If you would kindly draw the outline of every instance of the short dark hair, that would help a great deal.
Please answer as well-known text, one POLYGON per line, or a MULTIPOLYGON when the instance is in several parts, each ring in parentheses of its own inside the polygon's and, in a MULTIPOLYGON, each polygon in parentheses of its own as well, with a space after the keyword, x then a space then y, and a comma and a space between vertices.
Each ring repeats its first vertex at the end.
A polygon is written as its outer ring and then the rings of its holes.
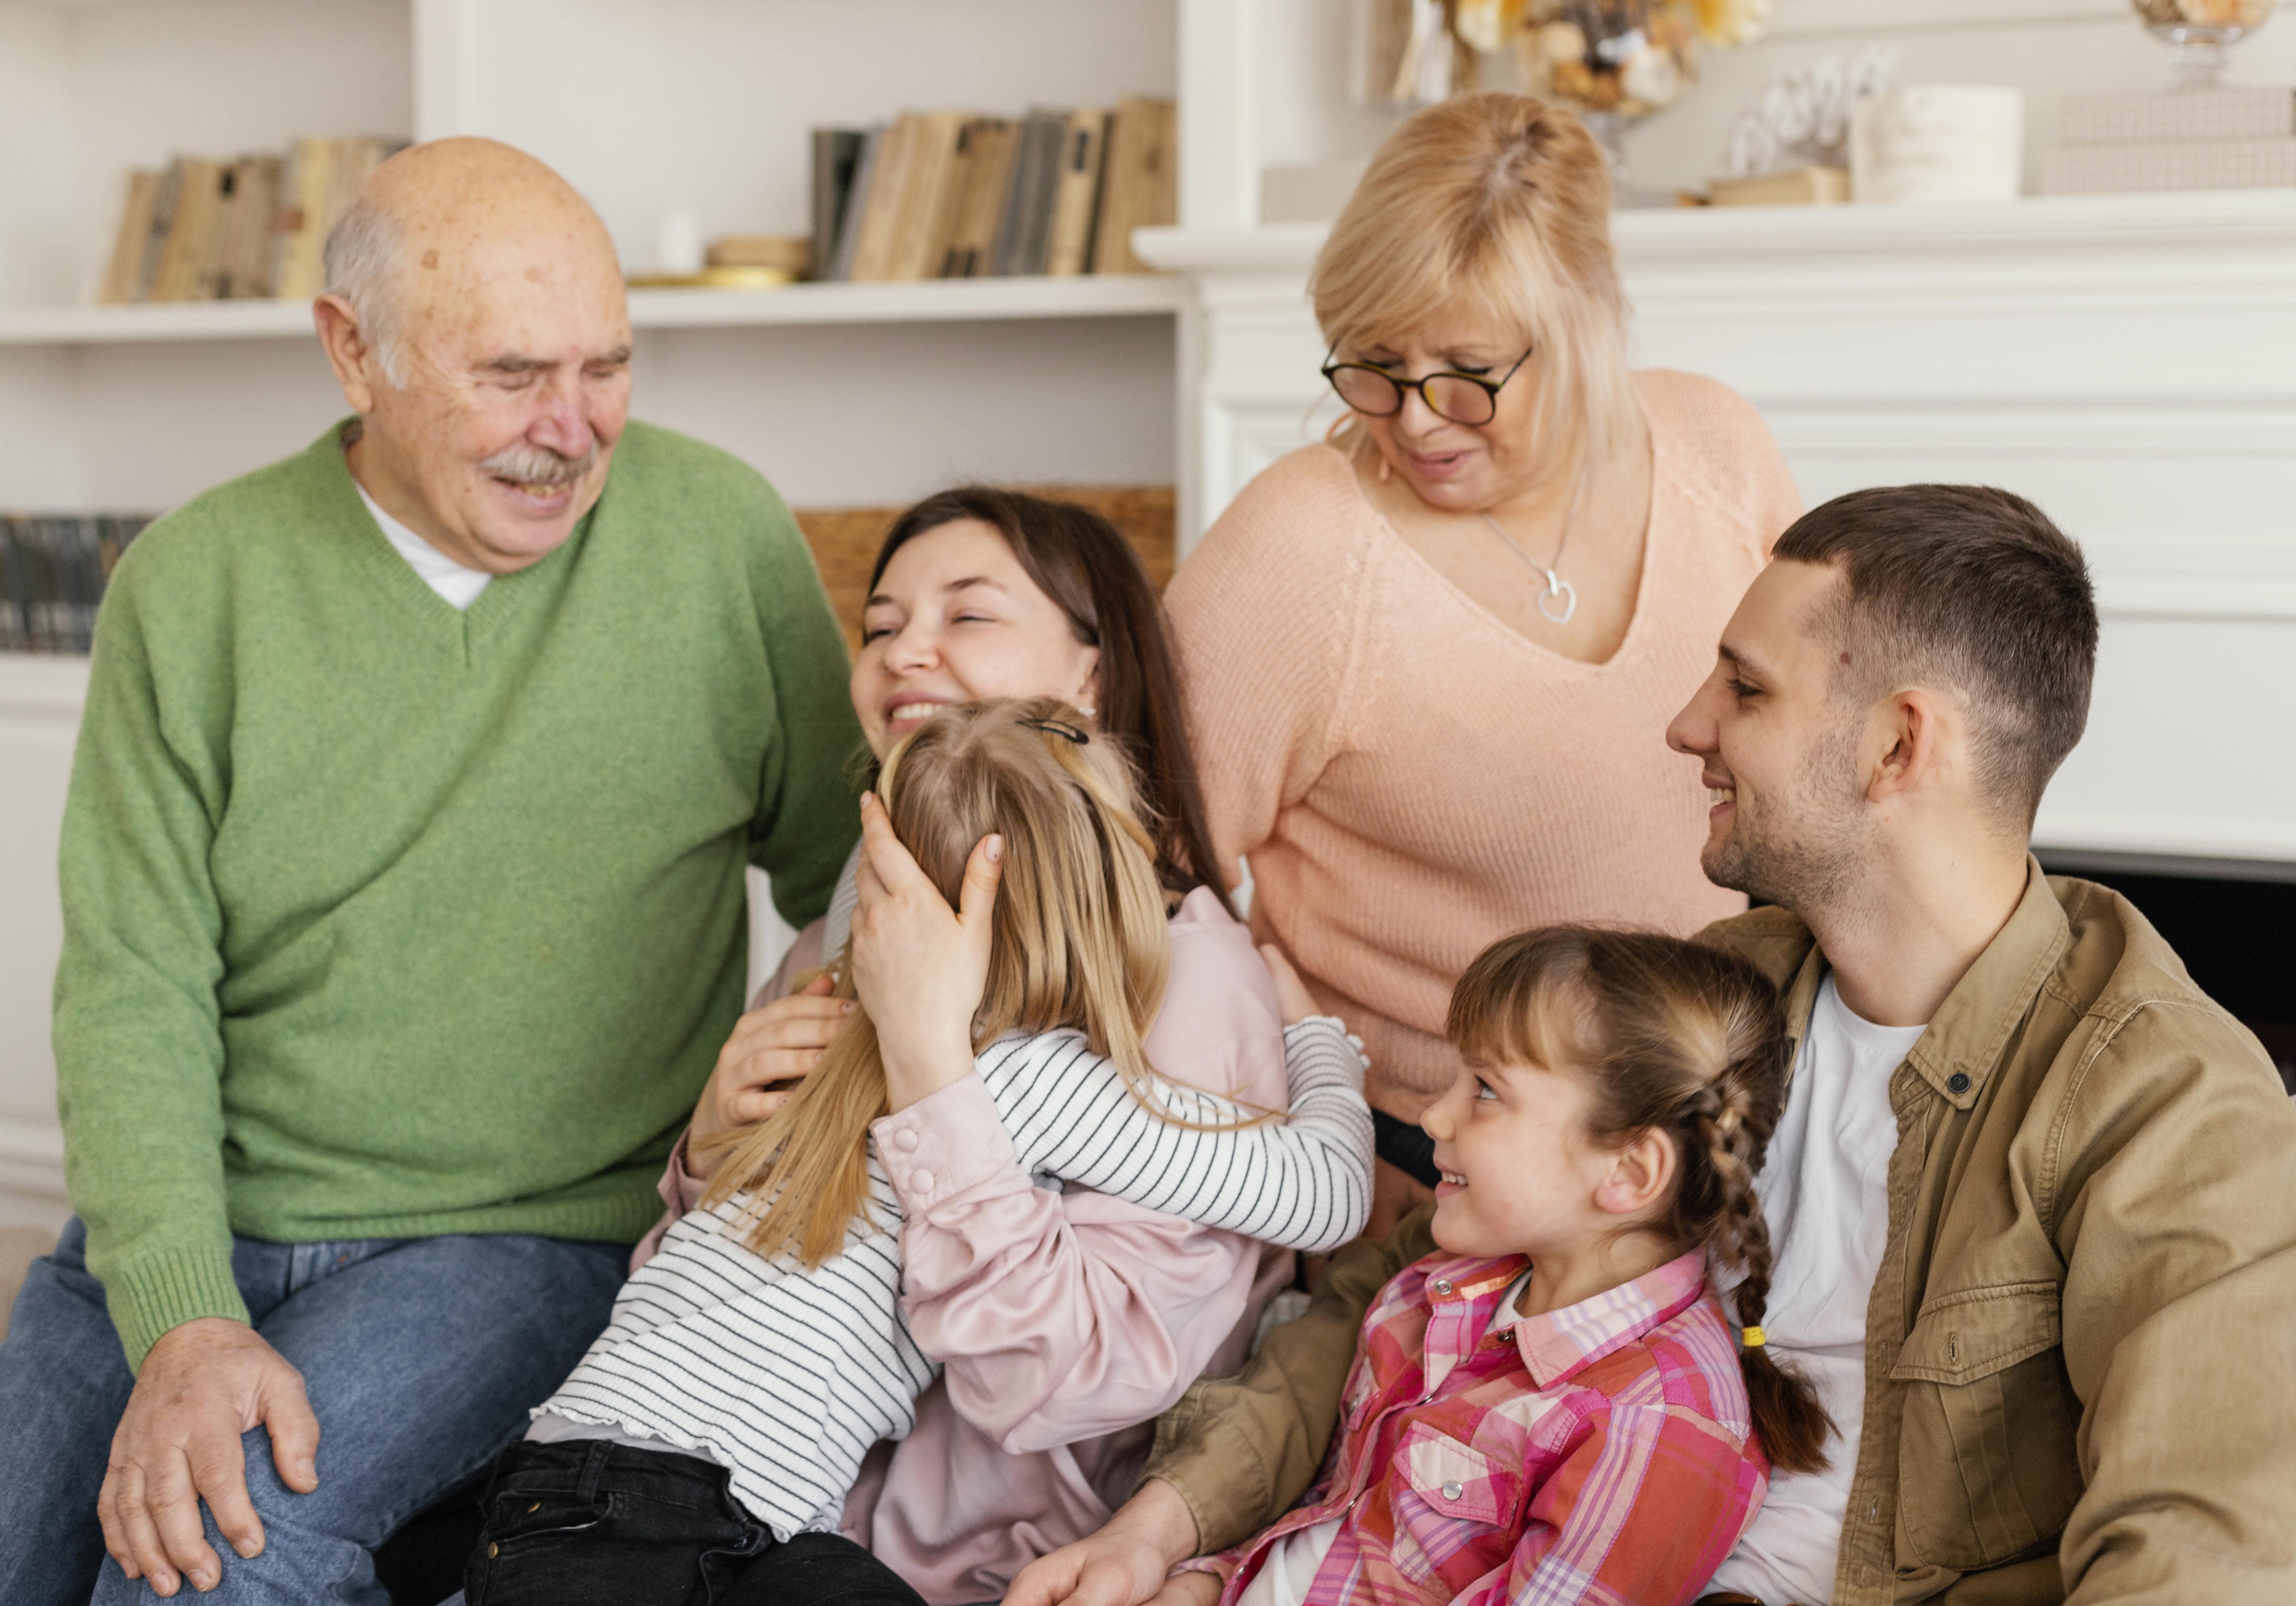
POLYGON ((1978 781, 1999 805, 2029 829, 2046 784, 2083 733, 2091 694, 2099 629, 2092 586, 2081 549, 2030 501, 2002 489, 1977 486, 1911 485, 1866 489, 1839 496, 1803 515, 1775 544, 1776 558, 1844 568, 1845 590, 1835 627, 1841 638, 1871 643, 1855 684, 1908 675, 1935 677, 1970 705, 1978 781))
POLYGON ((1160 601, 1136 551, 1106 518, 1078 504, 995 487, 968 484, 931 496, 900 514, 882 543, 869 580, 873 594, 892 556, 908 541, 949 523, 975 520, 998 530, 1031 580, 1065 612, 1078 643, 1100 648, 1096 722, 1103 733, 1116 740, 1138 775, 1144 822, 1156 838, 1158 872, 1167 889, 1182 893, 1206 886, 1234 914, 1218 868, 1185 722, 1177 660, 1165 631, 1160 601))

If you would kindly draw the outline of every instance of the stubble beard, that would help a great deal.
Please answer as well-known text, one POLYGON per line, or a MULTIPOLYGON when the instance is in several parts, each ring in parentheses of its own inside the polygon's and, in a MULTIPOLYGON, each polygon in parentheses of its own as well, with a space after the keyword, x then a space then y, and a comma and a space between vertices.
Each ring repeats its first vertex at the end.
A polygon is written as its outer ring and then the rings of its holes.
POLYGON ((1764 800, 1749 799, 1742 783, 1728 834, 1702 854, 1702 867, 1713 883, 1804 915, 1846 902, 1854 891, 1871 834, 1861 793, 1855 784, 1856 725, 1845 719, 1808 754, 1789 784, 1764 800))

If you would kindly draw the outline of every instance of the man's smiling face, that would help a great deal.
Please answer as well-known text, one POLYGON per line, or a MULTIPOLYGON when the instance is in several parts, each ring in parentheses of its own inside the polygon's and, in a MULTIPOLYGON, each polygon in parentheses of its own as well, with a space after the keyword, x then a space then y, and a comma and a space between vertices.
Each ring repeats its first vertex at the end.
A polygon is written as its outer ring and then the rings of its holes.
POLYGON ((1844 580, 1835 568, 1777 560, 1758 575, 1724 632, 1713 672, 1669 725, 1667 741, 1675 750, 1699 759, 1710 798, 1709 835, 1701 854, 1702 867, 1715 883, 1796 909, 1839 892, 1870 828, 1856 770, 1864 712, 1836 695, 1835 671, 1843 652, 1829 619, 1844 580))
POLYGON ((368 293, 360 330, 367 352, 345 386, 364 422, 354 467, 376 499, 439 550, 470 567, 503 574, 533 564, 559 546, 598 499, 628 409, 632 337, 621 274, 611 237, 582 199, 539 162, 488 141, 452 139, 404 152, 378 172, 361 202, 386 218, 388 269, 368 293))
POLYGON ((602 493, 612 450, 627 420, 631 338, 618 268, 594 252, 550 259, 549 242, 513 236, 472 243, 457 285, 418 299, 403 337, 406 386, 381 389, 366 429, 390 436, 401 470, 448 539, 421 532, 469 566, 503 573, 534 563, 561 545, 602 493))

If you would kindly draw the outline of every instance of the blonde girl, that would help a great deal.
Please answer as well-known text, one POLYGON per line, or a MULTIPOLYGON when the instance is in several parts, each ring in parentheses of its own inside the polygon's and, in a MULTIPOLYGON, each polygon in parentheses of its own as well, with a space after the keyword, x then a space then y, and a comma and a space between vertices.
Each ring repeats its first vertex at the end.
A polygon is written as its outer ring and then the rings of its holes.
POLYGON ((1365 1319, 1341 1430, 1319 1484, 1291 1515, 1239 1549, 1193 1565, 1225 1581, 1224 1599, 1253 1606, 1587 1601, 1654 1606, 1694 1600, 1760 1504, 1769 1467, 1818 1467, 1829 1423, 1808 1385, 1769 1359, 1760 1329, 1772 1258, 1752 1182, 1782 1105, 1789 1046, 1773 986, 1743 961, 1669 936, 1560 926, 1503 939, 1479 956, 1454 988, 1446 1033, 1464 1069, 1424 1116, 1440 1176, 1432 1232, 1439 1250, 1390 1281, 1365 1319), (1710 1277, 1710 1266, 1736 1275, 1734 1322, 1710 1277))
MULTIPOLYGON (((489 1502, 489 1530, 469 1571, 471 1605, 530 1599, 627 1565, 632 1601, 686 1599, 709 1550, 665 1568, 660 1536, 582 1520, 618 1476, 651 1488, 672 1473, 722 1480, 726 1522, 752 1566, 772 1568, 797 1535, 831 1531, 870 1446, 907 1431, 916 1399, 937 1371, 901 1321, 899 1232, 905 1209, 937 1203, 936 1181, 908 1168, 917 1087, 871 1009, 857 1009, 815 1069, 766 1122, 725 1136, 708 1195, 625 1288, 606 1332, 539 1415, 589 1429, 577 1441, 529 1439, 508 1457, 489 1502), (568 1456, 603 1458, 586 1498, 568 1456)), ((1358 1232, 1368 1209, 1369 1118, 1359 1092, 1363 1063, 1334 1020, 1306 1020, 1285 1035, 1291 1116, 1281 1121, 1159 1075, 1140 1045, 1163 994, 1169 941, 1154 848, 1123 759, 1067 704, 1040 698, 946 709, 923 721, 886 756, 869 829, 898 839, 938 894, 986 935, 964 1063, 984 1084, 1027 1170, 1298 1250, 1330 1249, 1358 1232), (989 905, 967 877, 993 855, 1002 864, 1002 888, 989 905)), ((869 922, 871 876, 865 871, 860 930, 869 922)))

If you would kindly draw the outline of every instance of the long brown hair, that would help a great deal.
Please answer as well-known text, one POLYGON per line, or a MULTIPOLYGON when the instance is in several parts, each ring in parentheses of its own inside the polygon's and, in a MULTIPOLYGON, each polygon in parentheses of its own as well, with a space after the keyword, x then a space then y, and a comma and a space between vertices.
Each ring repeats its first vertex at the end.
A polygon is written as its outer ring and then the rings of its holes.
MULTIPOLYGON (((1128 766, 1109 742, 1093 739, 1079 714, 1056 699, 1037 698, 947 708, 926 720, 886 755, 877 785, 894 832, 952 905, 957 901, 969 854, 992 831, 1004 837, 1004 872, 993 917, 989 971, 972 1035, 975 1051, 1004 1032, 1080 1028, 1092 1050, 1111 1061, 1144 1106, 1164 1116, 1143 1041, 1165 992, 1170 938, 1152 835, 1135 810, 1128 766)), ((715 1172, 704 1205, 750 1193, 748 1245, 767 1258, 791 1250, 815 1267, 840 1250, 852 1221, 867 1214, 867 1128, 889 1110, 877 1032, 865 1010, 857 1010, 791 1098, 768 1119, 715 1140, 726 1157, 715 1172)), ((848 967, 840 965, 839 996, 854 996, 848 967)))
POLYGON ((1078 643, 1099 648, 1096 729, 1117 743, 1133 770, 1143 816, 1152 823, 1155 868, 1164 888, 1182 894, 1207 886, 1234 915, 1214 851, 1183 714, 1176 659, 1167 639, 1159 599, 1135 550, 1107 520, 1080 505, 975 484, 930 496, 900 515, 884 539, 870 578, 873 594, 893 554, 909 541, 950 522, 976 520, 998 530, 1031 580, 1063 610, 1078 643))
MULTIPOLYGON (((1700 1247, 1745 1274, 1734 1295, 1739 1321, 1750 1329, 1763 1323, 1773 1254, 1753 1182, 1783 1108, 1791 1046, 1774 985, 1747 962, 1713 948, 1657 933, 1559 925, 1505 938, 1482 952, 1458 981, 1450 1004, 1446 1035, 1464 1053, 1496 1061, 1573 1068, 1587 1079, 1587 1126, 1597 1141, 1619 1141, 1652 1130, 1671 1137, 1681 1161, 1679 1182, 1664 1216, 1652 1225, 1685 1251, 1700 1247)), ((1772 1464, 1788 1471, 1819 1471, 1832 1423, 1809 1383, 1757 1344, 1740 1350, 1754 1429, 1772 1464)))

